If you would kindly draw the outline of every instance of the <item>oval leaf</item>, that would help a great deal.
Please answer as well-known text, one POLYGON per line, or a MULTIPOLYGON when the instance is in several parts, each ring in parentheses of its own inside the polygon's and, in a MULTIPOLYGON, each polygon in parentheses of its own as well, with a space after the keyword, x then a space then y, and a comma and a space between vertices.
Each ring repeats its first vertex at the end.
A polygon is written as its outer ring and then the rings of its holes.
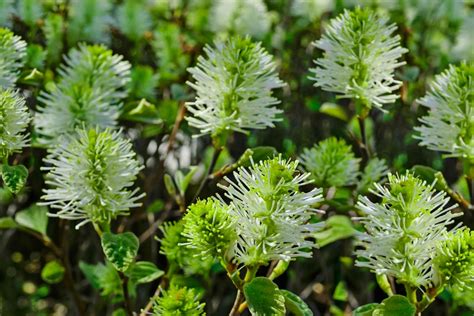
POLYGON ((0 229, 6 229, 15 228, 18 226, 17 224, 12 218, 8 217, 2 217, 4 218, 0 218, 0 229))
POLYGON ((371 303, 369 304, 368 304, 361 306, 354 310, 353 315, 356 316, 372 316, 372 315, 374 311, 380 304, 376 303, 371 303))
POLYGON ((250 282, 244 285, 243 290, 250 311, 252 315, 262 316, 269 315, 285 315, 286 310, 285 305, 285 298, 277 286, 277 285, 267 278, 263 277, 256 277, 250 282))
POLYGON ((42 270, 41 275, 42 279, 46 282, 52 284, 58 283, 61 282, 64 276, 65 270, 64 266, 59 262, 59 261, 55 260, 47 263, 42 270))
POLYGON ((416 309, 414 305, 410 303, 408 299, 404 296, 398 295, 394 295, 382 301, 382 303, 378 306, 376 308, 373 312, 372 316, 415 316, 416 309))
POLYGON ((118 271, 125 272, 128 268, 133 262, 137 254, 139 246, 139 241, 137 237, 132 233, 128 232, 121 234, 114 234, 107 232, 102 235, 101 241, 103 250, 107 258, 114 266, 118 271))
POLYGON ((13 193, 18 193, 24 186, 26 182, 28 175, 28 171, 26 167, 22 165, 15 166, 3 165, 1 171, 2 175, 2 179, 6 187, 13 193))
POLYGON ((281 294, 284 296, 286 309, 293 314, 297 316, 311 316, 314 314, 313 313, 306 303, 297 295, 289 291, 285 290, 280 290, 281 294))
POLYGON ((28 208, 19 212, 15 215, 15 219, 18 224, 25 227, 38 232, 46 236, 47 225, 48 223, 47 208, 43 206, 39 206, 35 204, 28 208))
POLYGON ((131 281, 136 284, 148 283, 153 281, 157 279, 162 276, 164 272, 156 267, 156 265, 151 262, 145 261, 141 261, 135 263, 130 269, 128 275, 131 281))

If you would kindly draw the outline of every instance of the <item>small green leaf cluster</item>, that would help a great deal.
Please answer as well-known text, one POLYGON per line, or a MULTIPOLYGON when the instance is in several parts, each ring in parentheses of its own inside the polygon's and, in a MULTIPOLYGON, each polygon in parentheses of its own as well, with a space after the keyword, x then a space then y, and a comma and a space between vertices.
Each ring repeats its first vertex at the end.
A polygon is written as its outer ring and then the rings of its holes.
POLYGON ((172 285, 167 290, 163 289, 161 291, 161 295, 155 298, 153 309, 153 315, 160 316, 184 315, 193 316, 207 315, 204 311, 205 303, 200 303, 200 297, 193 288, 179 287, 172 285))

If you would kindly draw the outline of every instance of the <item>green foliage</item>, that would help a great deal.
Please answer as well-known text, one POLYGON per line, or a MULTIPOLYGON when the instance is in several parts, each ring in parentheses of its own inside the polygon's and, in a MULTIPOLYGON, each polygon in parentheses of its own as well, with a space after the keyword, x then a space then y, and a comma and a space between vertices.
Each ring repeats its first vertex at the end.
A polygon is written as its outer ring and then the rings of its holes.
POLYGON ((323 247, 338 240, 348 238, 353 236, 357 232, 353 225, 351 221, 348 217, 341 215, 334 215, 324 222, 324 228, 320 231, 315 233, 314 236, 317 239, 319 247, 323 247))
POLYGON ((41 276, 44 281, 50 284, 55 284, 61 282, 64 276, 65 270, 65 269, 62 264, 58 261, 57 260, 53 260, 53 261, 48 262, 43 268, 41 272, 41 276))
POLYGON ((275 315, 285 315, 286 308, 285 307, 285 297, 274 283, 266 277, 256 277, 250 282, 244 285, 243 291, 250 311, 254 316, 275 315))
POLYGON ((6 164, 1 165, 1 174, 4 185, 13 193, 18 193, 22 190, 26 183, 28 175, 28 171, 25 166, 21 165, 15 166, 10 166, 6 164))
POLYGON ((161 295, 154 300, 153 315, 160 316, 185 315, 192 316, 196 316, 207 315, 204 311, 205 303, 201 303, 199 295, 197 295, 194 289, 183 287, 172 286, 167 290, 162 289, 161 295))
POLYGON ((145 261, 138 261, 132 265, 127 273, 131 281, 136 284, 148 283, 153 281, 157 279, 162 276, 164 272, 156 267, 156 265, 151 262, 145 261))
POLYGON ((45 206, 33 205, 28 208, 24 210, 18 212, 15 216, 15 221, 20 225, 27 228, 40 233, 43 235, 47 234, 48 217, 47 214, 48 210, 45 206))
POLYGON ((136 256, 138 252, 139 244, 139 240, 133 233, 129 232, 124 233, 120 234, 113 234, 108 232, 104 232, 101 238, 101 242, 103 250, 107 258, 114 266, 117 270, 123 272, 127 271, 130 266, 135 260, 136 256))
POLYGON ((285 290, 280 290, 280 293, 284 296, 285 300, 285 304, 286 310, 296 316, 311 316, 314 314, 313 313, 306 303, 298 296, 295 294, 289 291, 285 290))
POLYGON ((382 303, 376 306, 372 313, 372 316, 415 316, 416 308, 409 301, 406 297, 399 295, 394 295, 382 301, 382 303))

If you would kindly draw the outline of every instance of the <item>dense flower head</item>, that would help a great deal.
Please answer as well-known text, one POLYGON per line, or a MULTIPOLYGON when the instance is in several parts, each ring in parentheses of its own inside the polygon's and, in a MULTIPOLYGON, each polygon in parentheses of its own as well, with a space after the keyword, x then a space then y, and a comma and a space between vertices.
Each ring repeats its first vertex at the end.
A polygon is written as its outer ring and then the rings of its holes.
POLYGON ((451 212, 455 205, 447 207, 449 199, 444 192, 436 192, 433 188, 434 184, 430 185, 411 174, 407 172, 405 175, 398 175, 388 174, 388 185, 375 184, 375 189, 371 192, 382 200, 378 202, 373 202, 366 197, 360 198, 357 206, 365 215, 361 220, 365 227, 366 232, 359 237, 362 248, 356 251, 359 258, 356 264, 362 267, 366 267, 380 274, 385 274, 397 278, 399 282, 415 287, 430 285, 432 278, 432 256, 439 242, 443 240, 448 226, 453 223, 453 218, 459 215, 451 212))
POLYGON ((236 235, 233 227, 234 223, 229 213, 229 206, 215 198, 207 198, 209 199, 199 201, 190 205, 184 218, 184 228, 183 235, 187 238, 186 246, 194 248, 200 257, 225 258, 231 257, 231 247, 236 239, 236 235))
POLYGON ((98 45, 89 46, 81 45, 77 48, 72 49, 59 70, 60 80, 54 90, 48 92, 43 91, 40 96, 40 101, 44 104, 38 107, 38 112, 35 117, 35 126, 43 142, 49 143, 62 135, 72 134, 80 127, 93 128, 98 127, 103 128, 114 127, 119 114, 121 99, 127 96, 126 86, 130 79, 130 64, 119 55, 115 55, 104 46, 98 45))
POLYGON ((138 195, 138 189, 130 189, 142 167, 137 160, 133 151, 131 142, 121 136, 121 131, 89 129, 90 130, 80 129, 76 136, 54 148, 45 160, 46 166, 41 169, 47 171, 46 183, 50 188, 44 190, 43 204, 59 211, 50 215, 72 220, 82 220, 75 228, 90 222, 97 224, 109 223, 118 216, 128 214, 129 209, 142 205, 138 201, 143 195, 138 195))
POLYGON ((394 79, 394 70, 405 63, 397 61, 407 50, 399 46, 400 35, 391 36, 396 29, 395 24, 388 24, 387 17, 380 17, 370 9, 357 8, 352 11, 346 11, 336 18, 331 20, 321 39, 312 44, 324 51, 323 57, 315 61, 317 68, 311 70, 314 74, 315 85, 327 91, 338 93, 340 97, 354 99, 370 109, 373 105, 381 109, 384 104, 392 103, 399 97, 393 92, 401 86, 401 82, 394 79))
POLYGON ((466 158, 474 161, 474 63, 470 63, 463 63, 458 66, 451 65, 448 69, 436 76, 431 86, 431 90, 422 98, 418 100, 418 103, 428 108, 428 114, 420 119, 422 125, 415 128, 420 134, 415 137, 421 140, 420 144, 430 149, 447 153, 449 156, 466 158))
POLYGON ((293 0, 291 7, 291 11, 292 15, 297 16, 304 17, 310 21, 315 21, 319 19, 323 14, 327 12, 332 11, 335 5, 334 1, 330 0, 293 0))
POLYGON ((227 32, 232 34, 249 35, 255 38, 260 39, 266 35, 270 29, 271 25, 271 19, 264 1, 260 0, 215 0, 211 12, 212 18, 209 19, 210 25, 210 29, 215 32, 227 32))
POLYGON ((185 287, 179 287, 172 284, 168 290, 162 289, 161 295, 155 298, 153 306, 153 315, 160 316, 173 316, 177 315, 196 316, 207 315, 204 311, 205 303, 201 303, 199 294, 194 289, 185 287))
POLYGON ((239 168, 233 175, 235 180, 224 178, 230 184, 226 187, 222 186, 226 191, 225 196, 230 199, 230 213, 235 222, 235 230, 238 236, 234 249, 236 262, 244 264, 248 266, 266 264, 273 260, 291 260, 297 257, 311 257, 310 249, 317 246, 311 234, 319 229, 320 225, 309 222, 315 212, 314 205, 322 200, 321 189, 314 189, 309 192, 300 192, 300 186, 310 183, 310 174, 299 174, 297 170, 298 162, 285 160, 280 157, 255 163, 250 168, 239 168))
POLYGON ((165 255, 170 266, 169 270, 173 272, 179 268, 183 270, 186 275, 199 274, 206 275, 209 271, 213 262, 213 258, 209 256, 202 257, 201 253, 195 247, 191 247, 186 243, 188 242, 187 237, 183 235, 185 227, 184 221, 181 221, 175 222, 167 222, 162 225, 161 229, 163 236, 160 240, 161 244, 160 253, 165 255))
POLYGON ((272 94, 272 89, 284 86, 284 84, 278 77, 272 57, 262 48, 260 43, 254 43, 247 37, 234 37, 229 39, 224 43, 216 44, 215 49, 207 45, 204 49, 208 58, 200 56, 196 67, 188 69, 196 82, 188 84, 197 92, 196 101, 187 103, 187 107, 192 116, 186 117, 190 125, 199 129, 200 135, 211 134, 214 138, 231 131, 245 132, 250 129, 263 129, 274 126, 274 122, 279 121, 277 117, 282 111, 274 106, 280 102, 272 94))
POLYGON ((351 185, 356 182, 359 171, 359 167, 360 159, 355 157, 351 147, 343 139, 339 140, 334 137, 332 137, 315 144, 311 149, 305 148, 300 158, 301 164, 304 170, 310 173, 315 185, 321 187, 342 186, 351 185))
POLYGON ((0 28, 0 87, 6 88, 13 87, 18 78, 20 68, 23 66, 26 55, 26 42, 22 40, 19 36, 14 35, 8 28, 0 28))
POLYGON ((447 233, 446 239, 440 242, 435 253, 434 259, 435 283, 438 285, 446 285, 452 288, 455 287, 459 290, 470 289, 474 289, 474 232, 468 228, 464 228, 454 232, 447 233))
POLYGON ((112 19, 110 15, 112 4, 110 0, 70 0, 69 15, 68 37, 67 39, 70 46, 73 46, 76 42, 84 41, 98 43, 107 43, 109 40, 109 30, 112 19))
POLYGON ((0 87, 0 161, 6 158, 13 153, 18 152, 28 144, 28 136, 27 129, 30 119, 30 115, 24 99, 19 94, 16 90, 8 89, 4 89, 0 87))

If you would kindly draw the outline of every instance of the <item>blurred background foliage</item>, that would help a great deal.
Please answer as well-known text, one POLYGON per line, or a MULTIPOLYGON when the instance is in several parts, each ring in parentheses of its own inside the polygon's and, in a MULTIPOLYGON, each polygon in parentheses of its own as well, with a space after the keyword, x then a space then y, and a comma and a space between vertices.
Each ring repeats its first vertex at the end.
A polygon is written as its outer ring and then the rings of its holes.
MULTIPOLYGON (((117 229, 131 230, 144 239, 139 255, 164 269, 167 261, 159 253, 159 242, 152 237, 161 234, 155 223, 178 216, 162 182, 164 172, 171 174, 200 164, 195 177, 202 175, 211 158, 210 138, 191 138, 193 132, 183 119, 184 102, 193 99, 192 90, 185 84, 189 77, 186 68, 194 65, 204 46, 233 34, 249 34, 275 56, 280 77, 288 86, 277 92, 285 116, 275 129, 233 135, 216 168, 236 160, 250 147, 271 146, 288 157, 296 158, 304 149, 330 136, 345 138, 359 158, 358 132, 353 105, 349 101, 336 99, 335 95, 313 87, 308 77, 314 60, 322 54, 310 44, 320 37, 328 20, 357 5, 370 7, 389 16, 391 21, 397 24, 402 44, 410 50, 404 57, 406 64, 397 71, 397 77, 404 81, 398 101, 387 107, 387 112, 372 110, 368 125, 368 137, 379 158, 384 158, 392 171, 403 171, 417 165, 424 165, 442 171, 449 184, 457 188, 468 197, 460 163, 454 159, 441 159, 441 155, 420 147, 412 137, 417 120, 425 112, 414 101, 425 94, 428 83, 451 63, 474 59, 474 2, 469 0, 333 0, 61 0, 0 0, 0 26, 7 26, 28 42, 27 62, 18 85, 29 97, 29 105, 34 111, 37 93, 57 80, 57 68, 64 54, 80 42, 103 43, 132 63, 132 80, 121 118, 121 122, 145 165, 139 183, 147 195, 143 207, 133 211, 128 219, 116 223, 117 229)), ((354 268, 353 242, 349 237, 319 248, 311 260, 297 260, 277 283, 301 296, 317 315, 347 315, 356 306, 383 299, 384 295, 369 272, 354 268)), ((0 235, 0 315, 74 315, 69 297, 61 285, 47 284, 41 277, 42 268, 52 255, 35 239, 16 230, 1 230, 0 235)), ((80 230, 71 229, 63 220, 51 219, 48 234, 69 251, 74 267, 80 261, 92 263, 103 261, 99 241, 91 237, 91 226, 80 230)), ((46 151, 38 146, 14 158, 30 166, 28 188, 14 199, 7 191, 0 191, 0 215, 12 215, 39 199, 44 179, 39 167, 46 151)), ((219 266, 212 266, 209 280, 204 277, 187 278, 183 282, 205 288, 209 315, 223 315, 229 310, 235 294, 232 285, 221 272, 219 266)), ((425 315, 472 315, 474 293, 458 297, 446 291, 427 311, 425 315)), ((113 301, 102 300, 77 267, 73 272, 79 289, 87 300, 90 314, 107 315, 113 312, 113 301)), ((136 294, 138 308, 145 305, 157 285, 153 283, 139 288, 136 294)), ((329 238, 334 234, 353 236, 352 224, 340 224, 320 238, 329 238)), ((332 208, 324 216, 355 215, 350 209, 332 208)), ((463 221, 472 228, 472 213, 464 215, 463 221)), ((217 191, 215 186, 209 186, 205 196, 217 191)), ((192 180, 189 196, 193 196, 196 184, 192 180)), ((344 189, 337 193, 344 199, 344 189)))

